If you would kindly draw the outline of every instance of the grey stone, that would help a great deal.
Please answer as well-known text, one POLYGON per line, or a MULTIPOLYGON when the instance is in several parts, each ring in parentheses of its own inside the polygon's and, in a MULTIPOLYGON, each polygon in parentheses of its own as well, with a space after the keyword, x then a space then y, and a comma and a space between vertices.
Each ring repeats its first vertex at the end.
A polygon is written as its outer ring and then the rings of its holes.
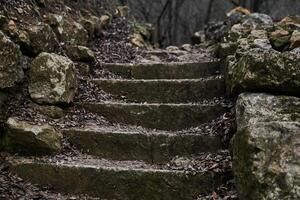
POLYGON ((285 52, 281 53, 274 50, 267 50, 255 48, 243 52, 234 59, 231 59, 231 62, 228 62, 227 77, 228 85, 228 89, 231 93, 236 94, 246 91, 265 92, 280 94, 295 95, 295 96, 299 95, 300 87, 300 54, 295 53, 291 52, 285 52))
POLYGON ((72 102, 77 88, 77 81, 73 62, 69 59, 65 57, 54 54, 45 53, 41 53, 37 58, 33 60, 30 70, 29 92, 32 99, 36 102, 42 104, 49 104, 68 103, 72 102))
POLYGON ((46 24, 39 24, 41 25, 37 25, 30 27, 30 28, 27 32, 29 36, 30 42, 29 46, 30 45, 28 50, 35 55, 37 55, 42 52, 48 52, 50 53, 55 51, 59 46, 59 44, 55 34, 50 26, 46 24))
POLYGON ((287 200, 300 198, 300 152, 299 148, 300 144, 300 99, 295 97, 283 96, 275 96, 264 94, 241 94, 237 102, 236 110, 237 118, 237 132, 232 142, 233 156, 233 168, 238 190, 240 194, 241 199, 257 200, 258 199, 287 200))
POLYGON ((88 62, 92 62, 96 59, 95 58, 94 52, 87 47, 83 46, 68 46, 66 50, 66 52, 69 58, 74 61, 88 62))
POLYGON ((10 118, 7 120, 6 137, 6 148, 9 152, 18 153, 24 155, 47 155, 56 153, 60 151, 62 147, 61 144, 62 135, 52 127, 46 124, 42 125, 32 125, 27 122, 19 120, 16 118, 10 118))

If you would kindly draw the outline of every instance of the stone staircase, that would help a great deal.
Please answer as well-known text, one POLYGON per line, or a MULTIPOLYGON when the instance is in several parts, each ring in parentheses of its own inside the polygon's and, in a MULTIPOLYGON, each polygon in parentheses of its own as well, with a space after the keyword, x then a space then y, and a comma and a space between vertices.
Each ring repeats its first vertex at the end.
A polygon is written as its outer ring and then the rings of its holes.
POLYGON ((68 141, 78 149, 82 150, 83 154, 72 157, 61 156, 34 158, 15 157, 11 159, 11 170, 23 178, 39 185, 49 186, 60 192, 75 194, 86 194, 104 199, 133 200, 187 200, 196 199, 198 194, 212 191, 231 177, 230 167, 225 166, 223 170, 213 170, 217 166, 223 165, 222 159, 224 146, 222 142, 222 135, 208 135, 195 131, 189 131, 189 129, 211 121, 230 110, 229 105, 212 99, 225 96, 225 86, 220 63, 215 61, 196 63, 138 64, 105 64, 104 68, 121 77, 120 79, 97 79, 91 80, 105 91, 118 96, 126 96, 127 102, 86 102, 78 103, 78 107, 83 107, 91 112, 98 114, 117 124, 126 124, 130 126, 139 126, 144 127, 136 130, 113 127, 87 126, 83 128, 74 128, 61 130, 68 141), (214 154, 214 158, 209 157, 214 154))

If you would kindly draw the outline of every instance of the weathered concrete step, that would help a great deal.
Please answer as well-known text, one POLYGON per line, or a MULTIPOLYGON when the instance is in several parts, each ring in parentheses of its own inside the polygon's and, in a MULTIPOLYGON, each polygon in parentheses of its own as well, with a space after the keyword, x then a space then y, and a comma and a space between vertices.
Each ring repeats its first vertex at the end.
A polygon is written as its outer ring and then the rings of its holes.
POLYGON ((119 95, 126 96, 127 100, 133 101, 155 103, 179 103, 196 102, 202 99, 210 99, 214 97, 219 97, 225 95, 225 85, 224 80, 222 76, 215 76, 204 79, 176 79, 142 80, 119 80, 97 79, 92 81, 101 87, 103 90, 114 95, 119 95))
POLYGON ((104 68, 115 74, 119 75, 126 78, 143 79, 194 79, 220 74, 222 70, 221 66, 219 61, 204 61, 200 63, 150 63, 144 64, 146 63, 136 64, 104 64, 104 68))
POLYGON ((213 104, 146 104, 124 103, 114 103, 109 102, 105 103, 85 103, 79 104, 91 112, 96 113, 105 117, 109 120, 113 122, 119 123, 130 124, 141 126, 148 128, 164 130, 179 130, 197 126, 203 123, 208 122, 216 118, 224 112, 228 111, 228 107, 222 105, 211 103, 213 104))
POLYGON ((178 170, 168 169, 136 161, 119 161, 97 160, 90 158, 75 158, 64 159, 70 161, 59 161, 55 159, 49 160, 50 159, 35 160, 20 158, 16 158, 10 162, 10 170, 18 175, 25 180, 41 186, 49 186, 58 192, 77 194, 85 194, 103 199, 130 200, 188 200, 195 199, 199 193, 207 192, 212 190, 226 181, 229 173, 218 173, 206 171, 202 171, 196 174, 190 173, 190 174, 183 170, 178 170))
POLYGON ((79 149, 83 150, 85 153, 103 158, 117 160, 142 160, 147 162, 160 164, 168 162, 175 156, 188 156, 193 154, 197 154, 201 152, 216 152, 223 148, 221 136, 212 136, 197 134, 174 134, 162 132, 152 133, 130 132, 116 132, 87 129, 67 129, 63 131, 64 135, 68 138, 72 145, 74 145, 79 149))

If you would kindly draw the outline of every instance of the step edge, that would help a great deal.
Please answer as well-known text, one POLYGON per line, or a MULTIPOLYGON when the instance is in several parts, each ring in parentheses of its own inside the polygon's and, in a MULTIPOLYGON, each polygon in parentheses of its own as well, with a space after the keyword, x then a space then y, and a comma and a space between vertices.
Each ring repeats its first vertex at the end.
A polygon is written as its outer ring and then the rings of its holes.
MULTIPOLYGON (((62 168, 70 168, 85 169, 102 170, 106 171, 123 172, 129 172, 152 173, 158 173, 175 174, 187 176, 187 171, 183 169, 184 170, 172 169, 159 169, 159 165, 154 165, 146 164, 145 162, 146 167, 141 168, 141 167, 130 166, 126 167, 114 166, 102 166, 98 164, 86 164, 75 161, 72 163, 62 162, 58 162, 54 163, 50 162, 36 160, 24 157, 16 157, 12 158, 8 158, 7 165, 8 163, 9 168, 13 168, 24 165, 33 165, 48 166, 62 168)), ((199 172, 196 174, 197 176, 202 175, 221 174, 232 171, 227 169, 227 170, 221 173, 209 171, 199 172)), ((130 161, 132 160, 126 160, 122 161, 103 159, 93 159, 96 160, 108 161, 112 163, 112 165, 117 162, 121 163, 130 161)), ((38 158, 41 159, 43 158, 38 158)))
POLYGON ((148 137, 155 136, 159 136, 178 137, 186 137, 191 136, 198 137, 215 138, 219 138, 222 136, 218 135, 207 135, 199 133, 181 133, 173 132, 175 133, 169 132, 151 132, 147 133, 139 132, 134 132, 110 131, 106 131, 91 129, 72 128, 68 129, 62 129, 61 132, 67 134, 71 132, 78 133, 96 134, 103 135, 111 135, 115 134, 124 135, 137 135, 150 136, 148 137))
POLYGON ((218 75, 220 76, 210 76, 205 78, 189 79, 116 79, 102 78, 98 78, 90 80, 91 81, 95 83, 102 82, 126 82, 139 83, 143 83, 162 82, 179 82, 177 83, 186 82, 196 83, 199 82, 216 81, 221 80, 219 81, 224 81, 224 76, 222 75, 218 75))

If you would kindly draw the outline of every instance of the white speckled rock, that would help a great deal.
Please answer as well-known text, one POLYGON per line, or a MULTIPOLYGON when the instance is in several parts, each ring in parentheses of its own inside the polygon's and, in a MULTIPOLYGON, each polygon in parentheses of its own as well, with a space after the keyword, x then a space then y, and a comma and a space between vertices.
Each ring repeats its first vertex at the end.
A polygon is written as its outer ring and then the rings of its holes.
POLYGON ((32 99, 36 102, 42 104, 51 104, 68 103, 72 102, 77 88, 77 81, 75 72, 74 67, 74 63, 69 59, 65 57, 54 54, 45 53, 41 53, 37 58, 33 60, 30 71, 29 92, 32 99))
POLYGON ((300 199, 300 99, 295 97, 283 96, 276 96, 264 94, 241 94, 237 102, 236 110, 237 120, 237 132, 233 140, 233 168, 238 189, 240 193, 240 198, 250 200, 293 200, 300 199))
POLYGON ((6 134, 6 147, 8 151, 25 155, 47 155, 51 154, 56 153, 61 150, 61 142, 62 134, 57 131, 51 126, 46 124, 42 125, 32 125, 27 122, 19 120, 15 118, 9 118, 6 123, 7 127, 6 134))

